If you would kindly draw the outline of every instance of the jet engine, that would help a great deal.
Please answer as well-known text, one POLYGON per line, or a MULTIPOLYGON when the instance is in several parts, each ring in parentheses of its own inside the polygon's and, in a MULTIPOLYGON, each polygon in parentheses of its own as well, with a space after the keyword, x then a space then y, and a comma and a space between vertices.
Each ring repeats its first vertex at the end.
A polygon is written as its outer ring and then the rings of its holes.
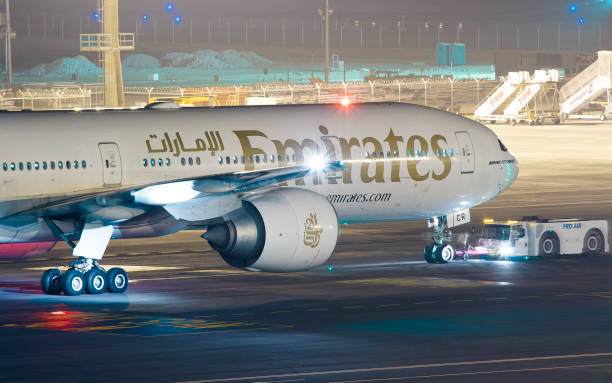
POLYGON ((212 248, 218 252, 228 264, 234 267, 257 271, 274 272, 290 272, 303 271, 321 265, 331 257, 339 237, 339 226, 335 210, 325 197, 311 191, 294 188, 280 188, 262 194, 251 196, 243 200, 242 208, 234 211, 228 215, 223 223, 209 226, 207 231, 202 237, 208 241, 212 248))

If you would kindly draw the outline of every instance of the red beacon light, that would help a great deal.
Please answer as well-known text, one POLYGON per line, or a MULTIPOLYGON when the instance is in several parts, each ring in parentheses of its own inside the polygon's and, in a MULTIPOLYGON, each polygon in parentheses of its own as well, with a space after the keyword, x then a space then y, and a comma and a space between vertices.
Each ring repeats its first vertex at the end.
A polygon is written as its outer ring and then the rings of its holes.
POLYGON ((341 105, 346 107, 350 105, 352 103, 350 99, 346 97, 345 97, 341 99, 341 105))

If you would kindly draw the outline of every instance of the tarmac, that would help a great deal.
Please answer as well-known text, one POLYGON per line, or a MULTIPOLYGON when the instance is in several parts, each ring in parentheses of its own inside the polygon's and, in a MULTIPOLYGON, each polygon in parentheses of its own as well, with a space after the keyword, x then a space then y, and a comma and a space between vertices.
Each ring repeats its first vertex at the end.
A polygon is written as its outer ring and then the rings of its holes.
MULTIPOLYGON (((612 378, 612 290, 610 283, 612 259, 609 255, 562 257, 516 261, 459 261, 444 265, 430 265, 423 261, 423 249, 429 237, 425 222, 392 223, 342 226, 341 240, 329 264, 307 272, 291 274, 258 274, 230 268, 195 232, 184 232, 162 238, 112 241, 104 260, 104 267, 123 266, 130 274, 130 286, 126 294, 85 295, 74 297, 42 295, 38 278, 46 268, 70 261, 70 248, 60 244, 45 256, 17 261, 0 261, 0 382, 55 380, 72 381, 239 382, 357 382, 400 381, 454 382, 575 381, 609 382, 612 378)), ((472 210, 472 225, 479 226, 483 218, 514 219, 527 215, 551 218, 612 219, 612 123, 580 122, 560 126, 491 126, 519 160, 520 174, 516 182, 501 196, 472 210)))

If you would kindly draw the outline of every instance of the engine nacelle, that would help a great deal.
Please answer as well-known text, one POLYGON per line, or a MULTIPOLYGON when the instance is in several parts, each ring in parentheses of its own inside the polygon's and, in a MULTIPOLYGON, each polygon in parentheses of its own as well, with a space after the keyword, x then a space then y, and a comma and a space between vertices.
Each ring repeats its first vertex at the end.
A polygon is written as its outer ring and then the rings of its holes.
POLYGON ((203 236, 215 250, 219 252, 225 261, 235 267, 258 271, 273 272, 290 272, 303 271, 321 265, 330 258, 335 248, 339 234, 339 227, 336 213, 332 205, 323 196, 307 190, 292 188, 282 188, 244 199, 242 208, 230 213, 225 223, 211 226, 203 236))

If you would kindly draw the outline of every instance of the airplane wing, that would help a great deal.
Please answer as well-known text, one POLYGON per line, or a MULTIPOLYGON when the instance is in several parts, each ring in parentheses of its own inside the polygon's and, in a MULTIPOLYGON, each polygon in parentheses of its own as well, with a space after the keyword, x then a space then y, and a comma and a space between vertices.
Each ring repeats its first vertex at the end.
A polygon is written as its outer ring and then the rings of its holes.
POLYGON ((165 193, 154 193, 167 195, 172 193, 182 201, 197 197, 201 194, 226 193, 242 193, 304 177, 313 171, 327 172, 341 170, 344 166, 339 162, 328 162, 318 170, 305 165, 298 165, 258 170, 236 172, 191 178, 178 179, 167 182, 146 184, 142 185, 116 188, 108 191, 87 193, 81 195, 59 198, 23 207, 9 216, 27 213, 34 211, 40 216, 56 216, 67 215, 81 210, 84 206, 94 204, 106 206, 130 202, 143 205, 162 206, 168 203, 180 202, 171 198, 165 202, 163 199, 137 198, 146 194, 151 191, 159 190, 165 193), (176 186, 190 189, 189 194, 176 196, 176 191, 181 190, 176 186))

